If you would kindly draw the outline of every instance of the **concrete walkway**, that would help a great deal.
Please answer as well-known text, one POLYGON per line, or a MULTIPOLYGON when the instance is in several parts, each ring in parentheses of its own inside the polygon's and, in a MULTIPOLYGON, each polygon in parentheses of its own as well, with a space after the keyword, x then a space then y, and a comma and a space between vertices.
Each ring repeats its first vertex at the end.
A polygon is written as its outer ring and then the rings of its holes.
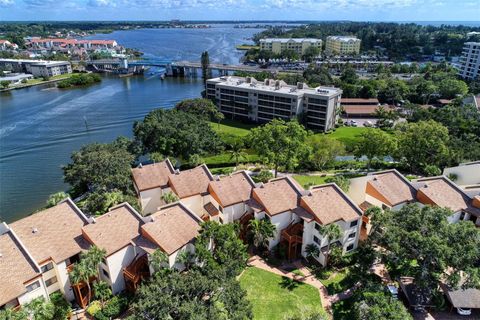
POLYGON ((349 289, 341 293, 333 295, 329 295, 326 288, 310 271, 300 260, 296 261, 289 265, 300 271, 304 275, 299 275, 279 267, 275 267, 270 265, 262 258, 258 256, 252 256, 248 261, 247 265, 254 267, 282 276, 310 285, 318 289, 322 305, 329 315, 332 316, 332 304, 339 301, 349 298, 353 294, 355 287, 349 289))

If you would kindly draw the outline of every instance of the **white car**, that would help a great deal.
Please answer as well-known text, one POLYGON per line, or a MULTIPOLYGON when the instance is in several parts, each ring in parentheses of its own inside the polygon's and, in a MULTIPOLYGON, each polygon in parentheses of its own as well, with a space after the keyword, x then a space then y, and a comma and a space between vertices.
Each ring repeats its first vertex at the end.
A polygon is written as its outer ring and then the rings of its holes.
POLYGON ((470 316, 472 312, 471 309, 467 309, 457 308, 457 313, 460 315, 466 316, 470 316))
POLYGON ((364 123, 364 127, 372 127, 373 125, 374 124, 370 121, 365 121, 364 123))

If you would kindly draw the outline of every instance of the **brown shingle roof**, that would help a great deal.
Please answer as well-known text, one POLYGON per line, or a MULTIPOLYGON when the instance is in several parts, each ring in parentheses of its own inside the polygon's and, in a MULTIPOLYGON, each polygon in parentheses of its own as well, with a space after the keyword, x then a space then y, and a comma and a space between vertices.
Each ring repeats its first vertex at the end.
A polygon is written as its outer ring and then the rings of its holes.
POLYGON ((209 189, 210 192, 220 204, 224 207, 239 203, 248 201, 251 196, 251 192, 255 185, 254 183, 245 171, 240 171, 228 176, 220 178, 220 180, 210 182, 209 189))
POLYGON ((394 206, 406 202, 411 201, 415 199, 415 190, 411 184, 398 172, 395 170, 390 170, 373 174, 373 179, 366 183, 369 184, 388 201, 391 206, 394 206))
POLYGON ((213 177, 208 169, 206 165, 202 165, 195 168, 177 173, 169 177, 169 185, 179 198, 183 198, 195 195, 207 193, 209 184, 213 179, 213 177))
POLYGON ((140 227, 143 223, 142 219, 128 204, 124 203, 113 208, 108 212, 96 219, 95 223, 87 225, 82 229, 86 239, 98 247, 106 250, 107 256, 114 253, 128 245, 140 235, 140 227))
POLYGON ((164 251, 169 255, 181 248, 193 240, 197 236, 200 229, 200 219, 193 213, 187 209, 180 203, 177 203, 161 208, 161 210, 151 215, 154 221, 146 223, 142 227, 142 235, 149 240, 154 242, 164 251))
POLYGON ((82 227, 88 223, 85 216, 76 207, 70 199, 69 199, 57 205, 12 223, 11 227, 15 232, 31 254, 37 263, 41 263, 51 258, 55 263, 59 263, 74 255, 79 253, 83 250, 88 248, 88 244, 82 237, 82 227))
POLYGON ((0 295, 0 306, 18 297, 26 292, 26 288, 24 284, 29 281, 40 275, 38 270, 34 263, 29 257, 11 231, 8 231, 0 236, 0 282, 1 286, 0 295))
POLYGON ((174 173, 174 169, 172 165, 168 159, 167 160, 157 163, 143 166, 132 169, 132 174, 134 182, 137 187, 139 191, 142 191, 159 187, 167 186, 168 182, 168 177, 174 173))
POLYGON ((362 104, 360 103, 369 104, 378 104, 379 102, 377 98, 370 98, 366 99, 362 98, 341 98, 341 104, 362 104))
POLYGON ((274 179, 259 187, 253 189, 253 194, 255 198, 265 209, 268 214, 272 216, 286 211, 293 210, 298 206, 299 198, 303 195, 300 193, 304 190, 288 177, 281 177, 283 178, 274 179))
POLYGON ((301 205, 305 207, 305 209, 315 216, 318 221, 325 225, 341 220, 346 221, 351 221, 357 219, 362 216, 362 211, 343 193, 339 187, 334 184, 325 184, 327 185, 318 186, 311 189, 309 195, 302 197, 301 205))
POLYGON ((431 203, 425 203, 436 205, 436 206, 448 208, 455 212, 462 210, 466 210, 475 214, 480 214, 480 209, 474 208, 470 205, 471 200, 465 193, 452 182, 445 177, 442 176, 438 177, 422 179, 417 180, 419 200, 422 200, 424 195, 429 199, 431 203))
MULTIPOLYGON (((352 115, 359 114, 371 114, 371 115, 375 114, 375 113, 379 107, 378 106, 358 105, 345 105, 344 107, 343 105, 344 113, 347 114, 354 114, 352 115)), ((389 107, 384 109, 389 110, 389 107)))

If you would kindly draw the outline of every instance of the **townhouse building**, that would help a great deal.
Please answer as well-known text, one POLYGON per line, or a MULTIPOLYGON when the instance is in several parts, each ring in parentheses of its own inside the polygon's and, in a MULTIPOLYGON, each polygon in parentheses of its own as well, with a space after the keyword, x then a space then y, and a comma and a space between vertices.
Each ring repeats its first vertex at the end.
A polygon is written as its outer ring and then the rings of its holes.
POLYGON ((46 287, 42 277, 40 268, 12 229, 4 223, 0 223, 0 281, 1 285, 0 296, 0 309, 13 308, 17 308, 21 305, 27 303, 36 298, 42 296, 48 298, 46 287))
POLYGON ((287 85, 284 81, 268 79, 261 82, 251 77, 242 77, 226 76, 207 80, 206 96, 214 102, 226 118, 244 121, 262 123, 267 122, 275 118, 286 120, 298 118, 310 129, 326 132, 334 127, 336 119, 336 112, 339 108, 342 90, 332 87, 321 87, 311 88, 303 83, 299 83, 295 86, 287 85))
POLYGON ((57 75, 66 74, 72 73, 71 63, 68 61, 54 61, 32 60, 6 59, 0 59, 0 67, 7 70, 14 72, 31 74, 35 77, 52 77, 57 75))
POLYGON ((114 40, 88 40, 66 39, 60 38, 56 39, 50 38, 31 38, 26 40, 26 45, 28 48, 36 50, 41 49, 49 50, 70 48, 75 48, 79 49, 82 48, 91 51, 105 49, 113 49, 118 47, 118 43, 114 40))
POLYGON ((268 38, 259 40, 260 49, 266 51, 270 51, 276 54, 280 54, 286 50, 290 50, 296 52, 300 57, 304 54, 309 47, 313 47, 318 48, 319 52, 322 50, 322 40, 314 38, 268 38))
POLYGON ((325 52, 330 55, 352 55, 360 53, 361 40, 355 37, 351 36, 328 36, 326 39, 326 45, 325 52))
MULTIPOLYGON (((480 199, 480 193, 469 195, 453 182, 444 176, 425 178, 415 180, 411 182, 396 170, 387 170, 385 171, 371 173, 364 177, 354 178, 350 180, 350 186, 348 194, 359 207, 364 211, 373 206, 397 211, 407 204, 415 203, 420 206, 431 205, 450 209, 453 213, 448 219, 449 222, 453 223, 463 220, 471 220, 475 225, 480 226, 480 204, 477 199, 480 199)), ((364 215, 361 231, 364 237, 369 234, 371 229, 370 219, 364 215)))

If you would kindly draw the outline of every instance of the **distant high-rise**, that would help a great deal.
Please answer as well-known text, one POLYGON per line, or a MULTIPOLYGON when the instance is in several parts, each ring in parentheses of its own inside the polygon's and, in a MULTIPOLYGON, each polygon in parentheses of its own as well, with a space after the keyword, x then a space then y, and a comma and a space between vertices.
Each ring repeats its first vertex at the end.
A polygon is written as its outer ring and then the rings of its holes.
POLYGON ((314 38, 269 38, 265 39, 260 39, 260 50, 270 51, 276 54, 279 54, 287 50, 295 51, 298 55, 303 55, 308 47, 317 47, 321 52, 322 46, 322 40, 314 38))
POLYGON ((462 78, 469 79, 474 79, 480 77, 480 42, 466 42, 464 45, 462 56, 460 59, 459 70, 459 74, 462 78))
POLYGON ((349 36, 328 36, 326 40, 326 48, 325 50, 327 54, 340 54, 344 55, 349 54, 359 54, 360 48, 361 40, 355 37, 349 36))

